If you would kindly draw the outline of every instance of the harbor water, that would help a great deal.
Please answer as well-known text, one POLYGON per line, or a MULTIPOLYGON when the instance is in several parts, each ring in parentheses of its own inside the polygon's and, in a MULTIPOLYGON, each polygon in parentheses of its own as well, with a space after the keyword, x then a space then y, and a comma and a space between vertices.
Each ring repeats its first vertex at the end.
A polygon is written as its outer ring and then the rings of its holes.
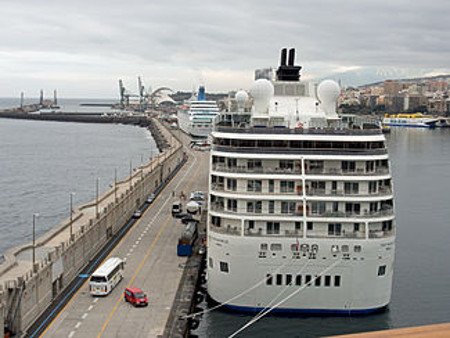
MULTIPOLYGON (((387 311, 373 315, 358 317, 324 317, 312 316, 294 317, 266 316, 241 333, 238 337, 316 337, 421 325, 446 322, 450 322, 450 140, 450 129, 438 129, 434 130, 420 129, 392 128, 392 132, 387 138, 394 180, 397 228, 396 255, 393 291, 391 303, 387 311)), ((227 337, 246 324, 254 316, 218 311, 205 314, 198 330, 193 332, 201 337, 227 337)))
POLYGON ((99 178, 99 192, 106 191, 114 181, 116 168, 118 179, 128 177, 130 170, 130 165, 135 168, 159 152, 149 131, 143 128, 125 125, 69 123, 38 121, 0 119, 0 255, 7 249, 17 245, 30 242, 32 238, 32 213, 40 213, 35 226, 37 236, 47 231, 68 217, 70 212, 70 193, 74 191, 73 202, 74 207, 95 199, 97 178, 99 178))

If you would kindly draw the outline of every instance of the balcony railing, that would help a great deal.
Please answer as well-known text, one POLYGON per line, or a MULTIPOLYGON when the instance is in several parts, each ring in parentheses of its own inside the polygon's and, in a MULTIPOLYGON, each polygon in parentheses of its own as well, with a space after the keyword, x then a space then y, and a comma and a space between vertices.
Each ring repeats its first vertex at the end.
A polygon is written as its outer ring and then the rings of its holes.
POLYGON ((316 189, 312 188, 306 190, 307 197, 308 196, 350 196, 348 197, 355 196, 359 197, 376 196, 380 196, 391 195, 392 193, 392 189, 388 187, 381 187, 375 192, 369 192, 365 193, 348 191, 344 190, 336 190, 316 189))
POLYGON ((271 167, 257 167, 249 168, 245 166, 227 166, 224 164, 218 163, 212 165, 212 170, 229 173, 244 173, 267 174, 284 174, 301 175, 301 170, 299 167, 298 169, 271 167))
POLYGON ((229 213, 234 213, 244 215, 251 215, 258 216, 256 215, 271 216, 298 216, 302 218, 303 214, 302 210, 299 210, 291 212, 282 212, 278 211, 273 213, 270 213, 261 209, 257 208, 252 211, 250 211, 245 208, 227 208, 223 205, 219 204, 213 204, 210 206, 210 210, 213 211, 229 213))
POLYGON ((273 231, 267 232, 266 229, 260 228, 256 229, 245 229, 244 231, 244 235, 247 236, 256 236, 254 237, 260 236, 281 237, 289 237, 302 238, 303 234, 302 230, 297 230, 281 229, 278 231, 273 231))
POLYGON ((364 218, 373 217, 390 216, 394 215, 394 210, 391 208, 377 211, 365 211, 360 213, 350 212, 336 211, 314 212, 309 213, 307 216, 312 217, 316 217, 339 218, 364 218))
POLYGON ((309 238, 340 238, 361 239, 365 238, 365 232, 361 231, 351 232, 347 232, 344 230, 337 234, 328 234, 330 233, 324 231, 322 232, 315 230, 317 231, 307 231, 306 237, 309 238))
POLYGON ((241 228, 237 226, 233 226, 235 227, 229 225, 225 226, 216 226, 212 224, 210 224, 209 229, 214 232, 223 234, 236 235, 241 235, 241 228))
POLYGON ((359 176, 357 175, 369 176, 382 175, 389 174, 389 168, 381 167, 373 171, 367 171, 361 168, 353 170, 343 170, 339 168, 312 168, 305 171, 307 175, 338 175, 353 176, 351 175, 359 176))
POLYGON ((395 231, 393 230, 369 230, 369 238, 383 238, 390 237, 395 235, 395 231))

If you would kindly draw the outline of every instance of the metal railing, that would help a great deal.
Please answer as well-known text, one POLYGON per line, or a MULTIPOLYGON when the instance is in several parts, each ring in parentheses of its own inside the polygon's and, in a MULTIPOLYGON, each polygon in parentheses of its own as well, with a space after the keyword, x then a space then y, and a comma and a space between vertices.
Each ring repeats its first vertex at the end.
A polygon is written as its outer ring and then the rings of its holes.
POLYGON ((365 171, 364 169, 348 170, 343 170, 339 168, 314 168, 305 170, 305 175, 345 175, 349 176, 356 175, 354 176, 363 175, 363 176, 380 175, 389 174, 389 168, 381 167, 373 171, 365 171))
POLYGON ((318 155, 316 154, 325 155, 382 155, 387 154, 387 149, 383 148, 369 149, 343 149, 337 148, 333 149, 327 148, 301 148, 279 147, 272 147, 268 148, 262 147, 248 147, 219 145, 215 144, 212 149, 215 151, 227 152, 244 153, 254 153, 277 154, 283 153, 286 154, 305 154, 318 155))
POLYGON ((387 187, 381 187, 377 189, 379 190, 378 191, 365 193, 348 191, 342 190, 337 190, 315 189, 306 189, 306 194, 308 197, 317 196, 348 196, 350 197, 355 196, 359 197, 376 196, 380 196, 391 195, 392 193, 392 189, 387 187))
POLYGON ((216 131, 220 132, 235 133, 262 134, 292 134, 315 135, 322 135, 326 134, 337 135, 377 135, 382 133, 381 129, 356 129, 334 128, 321 128, 313 129, 315 128, 305 129, 277 128, 271 127, 265 127, 261 128, 248 126, 244 127, 236 127, 220 126, 216 126, 216 131))

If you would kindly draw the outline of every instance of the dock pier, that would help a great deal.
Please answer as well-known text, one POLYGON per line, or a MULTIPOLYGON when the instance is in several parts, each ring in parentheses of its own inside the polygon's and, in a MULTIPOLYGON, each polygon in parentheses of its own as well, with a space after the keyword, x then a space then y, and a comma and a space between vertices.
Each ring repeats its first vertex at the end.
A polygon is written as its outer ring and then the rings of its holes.
MULTIPOLYGON (((36 247, 37 262, 32 267, 31 256, 32 245, 28 244, 9 250, 0 266, 0 325, 0 329, 6 326, 5 337, 9 332, 21 337, 66 337, 107 336, 135 332, 131 336, 159 336, 163 335, 188 258, 176 256, 177 240, 182 230, 181 222, 172 218, 170 210, 173 191, 206 190, 208 163, 207 154, 193 152, 188 148, 189 138, 180 132, 171 130, 162 124, 159 120, 141 116, 131 116, 112 123, 138 124, 149 128, 161 151, 153 160, 142 166, 131 176, 100 196, 97 207, 95 201, 79 207, 74 212, 72 222, 66 220, 37 240, 36 247), (89 295, 87 278, 102 261, 112 255, 126 259, 125 279, 106 298, 94 298, 89 295), (129 308, 122 300, 123 289, 130 284, 143 288, 149 295, 149 306, 144 309, 129 308), (148 206, 139 220, 133 220, 132 215, 137 208, 142 208, 150 192, 158 194, 153 203, 148 206), (73 326, 71 318, 80 317, 73 326), (137 315, 130 323, 127 317, 137 315), (73 237, 68 231, 72 225, 73 237)), ((27 119, 37 119, 54 120, 42 115, 25 114, 27 119)), ((65 116, 61 121, 85 122, 65 116)), ((20 118, 15 114, 6 117, 3 110, 0 117, 20 118)))

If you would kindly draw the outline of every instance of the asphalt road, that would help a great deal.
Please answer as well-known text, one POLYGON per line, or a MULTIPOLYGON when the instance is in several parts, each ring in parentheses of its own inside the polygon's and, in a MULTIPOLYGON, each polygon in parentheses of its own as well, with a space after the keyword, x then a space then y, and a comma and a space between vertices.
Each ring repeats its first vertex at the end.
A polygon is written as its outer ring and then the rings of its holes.
MULTIPOLYGON (((190 191, 199 190, 207 191, 207 181, 209 152, 193 152, 188 148, 189 160, 159 195, 145 212, 107 257, 120 257, 126 259, 124 278, 114 290, 107 297, 95 298, 89 294, 88 278, 73 297, 45 330, 41 337, 156 337, 162 334, 183 272, 180 264, 185 263, 186 258, 176 256, 176 247, 178 239, 183 228, 180 221, 172 218, 171 213, 172 202, 178 199, 181 190, 187 195, 190 191), (134 286, 143 289, 149 297, 149 307, 135 308, 123 300, 123 289, 128 286, 134 286)), ((188 138, 182 134, 183 143, 188 144, 188 138)))

